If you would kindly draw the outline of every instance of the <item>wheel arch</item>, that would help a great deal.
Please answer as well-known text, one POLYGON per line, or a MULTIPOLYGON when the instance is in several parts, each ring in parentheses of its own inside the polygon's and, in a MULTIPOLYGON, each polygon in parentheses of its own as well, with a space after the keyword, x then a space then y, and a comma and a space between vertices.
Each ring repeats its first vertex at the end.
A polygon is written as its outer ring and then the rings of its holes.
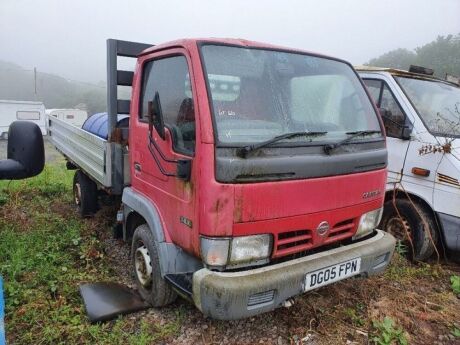
POLYGON ((396 192, 396 199, 410 200, 416 204, 421 207, 432 216, 434 220, 435 226, 434 230, 437 232, 438 238, 441 242, 440 242, 444 247, 444 241, 442 224, 437 213, 426 199, 426 198, 412 192, 409 192, 402 189, 396 189, 394 190, 388 190, 386 191, 384 203, 391 202, 393 198, 393 193, 396 192))
POLYGON ((124 217, 126 219, 123 234, 125 240, 129 240, 130 231, 134 232, 134 229, 128 227, 128 223, 132 226, 137 226, 143 223, 147 223, 155 241, 158 243, 165 242, 165 237, 163 227, 161 223, 161 220, 156 207, 152 202, 142 195, 136 192, 132 188, 128 187, 123 190, 122 198, 124 217))
POLYGON ((386 190, 385 196, 384 203, 388 203, 387 202, 392 200, 393 198, 393 194, 396 193, 396 199, 402 199, 409 200, 409 199, 421 206, 427 211, 431 213, 435 216, 437 215, 436 214, 433 209, 425 198, 412 192, 405 191, 402 189, 394 189, 390 190, 386 190))
POLYGON ((137 212, 136 211, 132 211, 127 214, 125 223, 124 224, 123 235, 123 239, 128 242, 132 239, 135 229, 139 226, 143 224, 146 224, 147 222, 144 217, 137 212))
POLYGON ((125 240, 130 240, 136 228, 142 224, 147 224, 157 247, 159 256, 161 273, 162 277, 169 274, 175 274, 192 273, 204 267, 202 262, 197 258, 186 252, 173 243, 166 241, 164 231, 157 208, 151 201, 128 186, 124 189, 122 198, 124 219, 123 236, 125 240))

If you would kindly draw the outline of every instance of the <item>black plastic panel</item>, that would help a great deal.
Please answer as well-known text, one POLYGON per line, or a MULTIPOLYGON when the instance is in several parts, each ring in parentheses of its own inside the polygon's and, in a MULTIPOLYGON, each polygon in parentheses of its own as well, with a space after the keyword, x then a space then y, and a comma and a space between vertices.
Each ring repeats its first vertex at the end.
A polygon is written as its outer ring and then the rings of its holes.
POLYGON ((345 145, 337 149, 330 155, 325 154, 322 146, 306 147, 292 147, 264 148, 245 158, 241 158, 236 155, 236 148, 216 148, 216 180, 225 183, 240 183, 295 179, 301 179, 339 175, 370 171, 385 168, 387 164, 387 152, 384 140, 381 141, 345 145))

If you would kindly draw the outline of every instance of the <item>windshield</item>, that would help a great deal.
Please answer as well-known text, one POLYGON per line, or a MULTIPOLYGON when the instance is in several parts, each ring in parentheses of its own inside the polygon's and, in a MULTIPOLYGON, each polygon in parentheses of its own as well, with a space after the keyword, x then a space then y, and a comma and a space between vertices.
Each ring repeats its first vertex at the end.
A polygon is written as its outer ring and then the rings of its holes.
POLYGON ((441 136, 450 136, 455 137, 460 136, 460 88, 452 86, 441 81, 417 79, 405 77, 395 77, 416 109, 429 131, 441 136))
MULTIPOLYGON (((283 134, 294 132, 328 132, 323 136, 296 136, 284 139, 283 142, 308 143, 315 141, 336 141, 347 137, 349 132, 372 130, 378 131, 369 137, 381 137, 380 125, 376 114, 357 76, 347 64, 329 59, 289 52, 208 44, 201 47, 218 139, 221 144, 233 144, 258 143, 283 134)), ((367 139, 360 137, 358 141, 367 139)))

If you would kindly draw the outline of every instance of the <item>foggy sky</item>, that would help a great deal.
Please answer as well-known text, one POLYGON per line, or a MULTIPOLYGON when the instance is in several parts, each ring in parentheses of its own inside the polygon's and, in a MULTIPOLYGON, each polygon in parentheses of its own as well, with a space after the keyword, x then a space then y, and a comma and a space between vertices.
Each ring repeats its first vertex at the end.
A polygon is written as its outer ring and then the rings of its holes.
POLYGON ((77 80, 95 82, 105 79, 105 39, 114 38, 155 44, 184 37, 229 37, 249 39, 308 50, 343 58, 355 64, 361 64, 390 50, 397 48, 413 49, 433 40, 439 35, 460 33, 460 0, 242 0, 221 1, 217 0, 188 1, 170 0, 163 1, 145 0, 120 1, 80 0, 0 0, 0 59, 13 62, 30 69, 36 66, 39 71, 53 73, 77 80))

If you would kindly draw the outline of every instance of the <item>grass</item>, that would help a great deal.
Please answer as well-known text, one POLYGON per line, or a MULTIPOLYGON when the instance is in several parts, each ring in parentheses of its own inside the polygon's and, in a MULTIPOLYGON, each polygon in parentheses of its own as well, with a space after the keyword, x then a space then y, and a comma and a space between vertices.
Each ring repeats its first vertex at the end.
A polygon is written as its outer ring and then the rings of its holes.
POLYGON ((178 331, 181 323, 175 322, 156 327, 144 321, 125 318, 103 324, 90 325, 87 321, 78 290, 78 283, 92 281, 113 280, 113 273, 103 254, 104 250, 95 232, 90 233, 91 224, 78 218, 75 211, 71 206, 71 185, 73 173, 66 170, 63 163, 51 166, 47 166, 42 174, 37 177, 24 181, 0 181, 0 275, 4 276, 5 284, 6 314, 6 330, 8 342, 16 344, 59 344, 63 343, 134 344, 149 344, 167 338, 178 331))
POLYGON ((66 170, 63 162, 46 167, 40 176, 24 181, 0 181, 0 273, 5 281, 7 339, 9 344, 152 344, 163 342, 180 341, 211 344, 225 341, 232 343, 276 343, 278 339, 265 337, 276 327, 276 332, 287 343, 295 343, 312 335, 316 344, 343 344, 349 340, 354 344, 375 343, 380 344, 433 343, 443 336, 446 344, 455 343, 460 337, 458 285, 459 267, 424 263, 413 264, 404 259, 404 247, 396 252, 391 264, 384 274, 368 279, 352 279, 328 286, 298 297, 294 306, 288 309, 283 308, 243 321, 227 322, 205 319, 196 308, 179 301, 170 308, 158 309, 127 316, 102 324, 91 325, 87 320, 78 289, 79 283, 97 281, 118 281, 120 262, 111 262, 109 242, 105 241, 110 231, 109 223, 104 217, 81 221, 72 205, 71 185, 73 173, 66 170))

